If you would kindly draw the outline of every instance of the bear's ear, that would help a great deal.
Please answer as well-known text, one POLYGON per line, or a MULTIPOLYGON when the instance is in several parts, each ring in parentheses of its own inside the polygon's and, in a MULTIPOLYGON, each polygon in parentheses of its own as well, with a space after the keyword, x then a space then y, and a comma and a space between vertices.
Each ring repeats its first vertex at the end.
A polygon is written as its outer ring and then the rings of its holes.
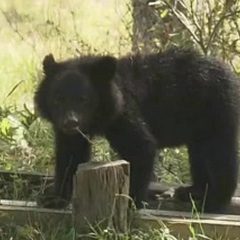
POLYGON ((96 80, 98 79, 101 80, 106 81, 110 81, 114 76, 116 71, 117 59, 113 57, 109 56, 104 56, 94 62, 92 67, 91 72, 96 80))
POLYGON ((56 62, 53 55, 51 54, 50 54, 46 56, 45 57, 42 63, 43 67, 43 70, 46 75, 53 75, 53 74, 56 70, 57 63, 56 62))

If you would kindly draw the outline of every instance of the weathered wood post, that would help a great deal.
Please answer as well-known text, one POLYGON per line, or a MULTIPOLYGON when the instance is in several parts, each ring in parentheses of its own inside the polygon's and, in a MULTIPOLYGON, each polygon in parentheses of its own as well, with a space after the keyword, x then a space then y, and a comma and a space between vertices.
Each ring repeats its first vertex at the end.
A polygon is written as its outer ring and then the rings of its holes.
POLYGON ((90 227, 99 226, 103 229, 107 227, 114 227, 116 231, 123 232, 127 230, 127 221, 129 185, 129 180, 130 174, 129 163, 123 160, 105 163, 97 162, 92 162, 80 164, 74 178, 73 201, 73 222, 75 227, 79 233, 85 233, 89 232, 90 227))

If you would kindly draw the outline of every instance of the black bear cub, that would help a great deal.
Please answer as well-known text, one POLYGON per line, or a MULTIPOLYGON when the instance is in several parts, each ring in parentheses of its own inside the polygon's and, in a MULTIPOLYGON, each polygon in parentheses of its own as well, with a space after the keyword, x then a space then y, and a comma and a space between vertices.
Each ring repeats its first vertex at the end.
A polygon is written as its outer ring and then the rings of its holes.
POLYGON ((131 170, 130 193, 135 202, 137 207, 141 207, 142 201, 146 201, 148 185, 153 168, 154 160, 158 148, 186 145, 188 149, 192 183, 190 187, 176 189, 176 197, 184 201, 189 200, 189 194, 195 200, 205 207, 206 212, 221 212, 228 206, 236 188, 238 172, 238 152, 240 89, 239 81, 226 65, 220 62, 189 49, 171 49, 162 53, 145 55, 135 55, 117 59, 110 56, 91 56, 81 57, 60 62, 55 61, 53 55, 46 56, 43 62, 44 78, 39 85, 35 94, 35 103, 40 115, 51 123, 55 134, 55 146, 56 162, 54 194, 43 204, 47 207, 62 207, 70 200, 72 191, 72 179, 78 164, 89 161, 90 157, 90 139, 95 135, 104 136, 109 142, 112 148, 117 151, 120 157, 130 162, 131 170))

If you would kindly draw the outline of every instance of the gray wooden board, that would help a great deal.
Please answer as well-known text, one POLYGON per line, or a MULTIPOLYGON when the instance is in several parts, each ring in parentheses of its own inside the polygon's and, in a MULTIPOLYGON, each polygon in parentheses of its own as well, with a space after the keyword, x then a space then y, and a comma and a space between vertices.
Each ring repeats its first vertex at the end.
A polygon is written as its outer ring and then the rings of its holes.
MULTIPOLYGON (((7 181, 11 181, 14 175, 16 176, 16 175, 23 179, 24 179, 35 182, 39 182, 39 183, 43 180, 45 180, 49 182, 52 182, 54 176, 52 174, 48 175, 38 172, 30 172, 16 171, 12 171, 0 170, 0 178, 1 178, 7 181)), ((170 188, 177 187, 181 184, 171 184, 155 182, 151 182, 149 188, 149 190, 153 193, 161 193, 165 191, 170 188)), ((240 185, 239 183, 238 187, 235 192, 235 196, 239 196, 240 198, 240 185)))
MULTIPOLYGON (((158 193, 160 194, 171 188, 175 188, 180 186, 180 185, 181 184, 171 184, 155 182, 151 182, 149 186, 149 189, 152 194, 158 194, 158 193)), ((234 196, 236 197, 240 197, 240 184, 238 184, 238 186, 235 192, 234 196)), ((183 186, 185 185, 181 185, 182 186, 183 186)))
POLYGON ((16 176, 24 180, 38 184, 39 184, 43 181, 47 181, 48 182, 53 180, 53 175, 47 175, 42 173, 36 172, 30 172, 16 171, 12 171, 0 170, 0 179, 4 180, 5 181, 12 181, 16 176))
MULTIPOLYGON (((2 180, 11 181, 13 178, 13 176, 18 176, 23 179, 27 180, 31 182, 41 183, 43 180, 48 182, 52 182, 53 180, 53 175, 48 175, 38 172, 30 172, 14 171, 10 171, 0 170, 0 178, 4 179, 2 180)), ((152 195, 153 194, 161 193, 167 190, 167 189, 179 186, 179 184, 170 184, 155 182, 151 182, 149 188, 149 189, 152 195)), ((237 189, 234 196, 239 197, 240 197, 240 183, 237 189)))
MULTIPOLYGON (((171 234, 176 236, 180 236, 185 239, 188 239, 191 234, 190 228, 200 234, 204 232, 205 235, 214 239, 221 236, 221 239, 240 239, 240 216, 232 215, 204 214, 199 216, 191 214, 187 212, 182 212, 150 210, 143 209, 138 211, 137 218, 138 226, 145 229, 153 228, 164 229, 168 228, 171 234)), ((8 224, 9 222, 13 222, 18 225, 32 224, 31 225, 41 224, 41 227, 45 227, 49 229, 56 227, 67 226, 71 227, 72 221, 72 213, 71 209, 63 210, 57 210, 37 208, 35 202, 14 201, 2 200, 0 202, 0 224, 8 224)))
POLYGON ((17 201, 7 200, 0 200, 0 226, 8 223, 13 222, 17 225, 24 225, 28 224, 33 225, 38 225, 44 227, 50 228, 56 226, 71 226, 72 211, 70 209, 64 210, 58 210, 41 208, 37 207, 36 202, 17 201))
MULTIPOLYGON (((195 238, 200 235, 210 237, 210 239, 238 240, 240 239, 240 218, 239 216, 212 214, 206 214, 198 216, 194 216, 188 213, 184 212, 165 211, 147 210, 139 210, 139 221, 138 223, 140 227, 148 229, 162 229, 163 232, 165 228, 173 235, 180 239, 189 239, 194 231, 195 238)), ((198 238, 202 240, 202 237, 198 238)))
MULTIPOLYGON (((31 173, 33 172, 11 171, 2 171, 4 170, 0 171, 0 179, 11 182, 16 176, 20 178, 28 181, 34 184, 39 186, 43 183, 48 184, 53 182, 53 175, 48 175, 41 173, 37 172, 31 173)), ((159 201, 155 199, 154 200, 150 200, 148 204, 148 208, 153 209, 169 210, 176 211, 191 211, 191 205, 178 202, 174 201, 175 200, 170 198, 168 199, 162 199, 159 201)), ((169 189, 178 187, 180 185, 174 184, 168 184, 155 182, 151 182, 149 188, 149 194, 151 199, 151 196, 155 196, 157 194, 161 194, 167 190, 169 189)), ((239 197, 240 197, 240 185, 239 185, 234 195, 235 196, 232 201, 231 205, 227 212, 227 214, 239 214, 240 216, 240 202, 238 198, 235 197, 239 197)))
MULTIPOLYGON (((163 197, 158 200, 156 199, 150 199, 146 207, 146 208, 151 209, 165 210, 178 211, 186 211, 191 212, 192 210, 192 204, 186 203, 181 202, 177 201, 172 197, 165 198, 163 197)), ((236 191, 229 207, 225 212, 225 214, 231 214, 240 215, 240 188, 239 185, 236 191)), ((155 196, 157 194, 162 194, 169 189, 178 187, 179 185, 162 184, 160 183, 152 182, 149 187, 151 196, 155 196)))

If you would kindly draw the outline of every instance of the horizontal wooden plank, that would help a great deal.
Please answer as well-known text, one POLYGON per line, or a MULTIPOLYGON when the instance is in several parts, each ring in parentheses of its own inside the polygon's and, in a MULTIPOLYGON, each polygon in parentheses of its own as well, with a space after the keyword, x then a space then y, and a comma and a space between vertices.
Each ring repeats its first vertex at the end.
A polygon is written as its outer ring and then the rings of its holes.
MULTIPOLYGON (((43 173, 37 172, 32 172, 16 171, 12 171, 0 170, 0 178, 7 181, 12 181, 14 175, 19 177, 25 180, 27 180, 31 182, 42 182, 43 180, 47 182, 52 182, 54 176, 51 174, 48 175, 43 173)), ((181 185, 179 184, 171 184, 155 182, 151 182, 149 186, 149 190, 152 195, 155 194, 160 194, 171 188, 175 188, 181 185)), ((239 184, 235 192, 234 196, 236 197, 240 197, 240 184, 239 184)))
MULTIPOLYGON (((28 181, 32 183, 37 186, 41 186, 44 182, 45 185, 51 183, 53 180, 53 175, 47 175, 42 173, 36 172, 9 171, 0 170, 0 179, 11 182, 16 176, 20 178, 28 181)), ((184 203, 177 203, 172 199, 161 199, 161 201, 156 201, 155 199, 151 201, 150 200, 148 207, 149 208, 177 211, 191 211, 191 206, 184 203)), ((154 196, 157 194, 161 194, 169 189, 174 188, 180 186, 176 184, 166 184, 155 182, 151 182, 149 188, 150 196, 154 196)), ((226 213, 229 214, 235 214, 240 215, 240 185, 239 185, 236 191, 230 207, 226 213)))
POLYGON ((219 214, 208 214, 210 213, 199 214, 197 215, 189 212, 177 211, 158 210, 148 209, 142 209, 137 212, 143 215, 149 215, 153 217, 162 217, 173 218, 186 219, 190 219, 190 220, 197 217, 201 219, 201 220, 205 220, 224 221, 239 222, 240 224, 240 217, 239 215, 219 214))
MULTIPOLYGON (((185 186, 183 185, 177 184, 171 184, 155 182, 151 182, 149 186, 149 191, 153 194, 161 194, 169 189, 174 188, 181 186, 185 186)), ((240 197, 240 184, 238 184, 238 186, 234 194, 235 197, 240 197)), ((186 186, 188 185, 184 185, 186 186)))
MULTIPOLYGON (((237 239, 240 235, 240 216, 232 215, 204 214, 199 216, 195 216, 190 213, 186 212, 163 211, 155 210, 149 210, 143 209, 138 211, 137 220, 138 226, 145 229, 154 228, 161 229, 168 228, 171 234, 175 235, 176 237, 180 236, 186 240, 191 234, 190 228, 194 229, 195 233, 204 234, 214 239, 221 236, 224 239, 237 239)), ((32 225, 41 224, 41 227, 45 227, 49 228, 59 226, 71 227, 72 223, 72 212, 70 208, 66 210, 58 210, 39 208, 38 209, 35 202, 16 201, 6 200, 0 200, 0 225, 9 222, 13 222, 19 225, 31 224, 32 225)))
POLYGON ((9 222, 13 222, 18 225, 23 225, 28 224, 32 226, 38 224, 42 226, 40 227, 45 227, 50 228, 54 226, 71 226, 72 221, 72 212, 70 209, 64 210, 58 210, 42 208, 37 207, 35 202, 16 201, 8 200, 0 200, 0 225, 5 224, 9 222))
POLYGON ((195 234, 202 234, 207 236, 213 239, 229 239, 239 239, 240 233, 240 224, 239 217, 230 215, 226 216, 217 215, 209 214, 205 214, 202 216, 195 218, 188 213, 180 212, 167 211, 145 210, 139 210, 139 223, 141 227, 149 229, 158 228, 156 229, 164 228, 168 228, 171 234, 175 235, 176 237, 180 237, 184 239, 188 239, 192 234, 193 230, 195 234))
MULTIPOLYGON (((149 201, 146 207, 147 209, 166 210, 173 211, 177 211, 192 212, 192 205, 189 203, 185 203, 177 201, 174 200, 174 198, 171 198, 167 199, 163 199, 151 201, 149 201)), ((233 197, 230 205, 228 208, 224 213, 225 214, 240 215, 240 198, 238 197, 233 197)))
MULTIPOLYGON (((152 181, 149 187, 150 193, 150 200, 148 204, 147 208, 152 209, 168 210, 175 211, 186 211, 191 212, 192 210, 192 206, 190 203, 186 203, 178 201, 177 201, 172 197, 168 197, 164 196, 159 199, 154 199, 154 196, 158 195, 160 196, 165 194, 163 193, 167 191, 167 190, 175 188, 179 186, 180 185, 163 184, 163 185, 159 183, 153 182, 152 181)), ((240 215, 240 198, 239 187, 238 187, 233 198, 232 199, 230 206, 228 208, 225 213, 227 214, 231 214, 240 215)))
POLYGON ((11 171, 1 170, 0 173, 0 179, 4 180, 5 181, 9 181, 11 182, 17 175, 17 177, 30 182, 37 184, 39 183, 39 184, 43 181, 52 181, 53 177, 53 175, 49 175, 38 172, 33 172, 15 171, 11 171))

